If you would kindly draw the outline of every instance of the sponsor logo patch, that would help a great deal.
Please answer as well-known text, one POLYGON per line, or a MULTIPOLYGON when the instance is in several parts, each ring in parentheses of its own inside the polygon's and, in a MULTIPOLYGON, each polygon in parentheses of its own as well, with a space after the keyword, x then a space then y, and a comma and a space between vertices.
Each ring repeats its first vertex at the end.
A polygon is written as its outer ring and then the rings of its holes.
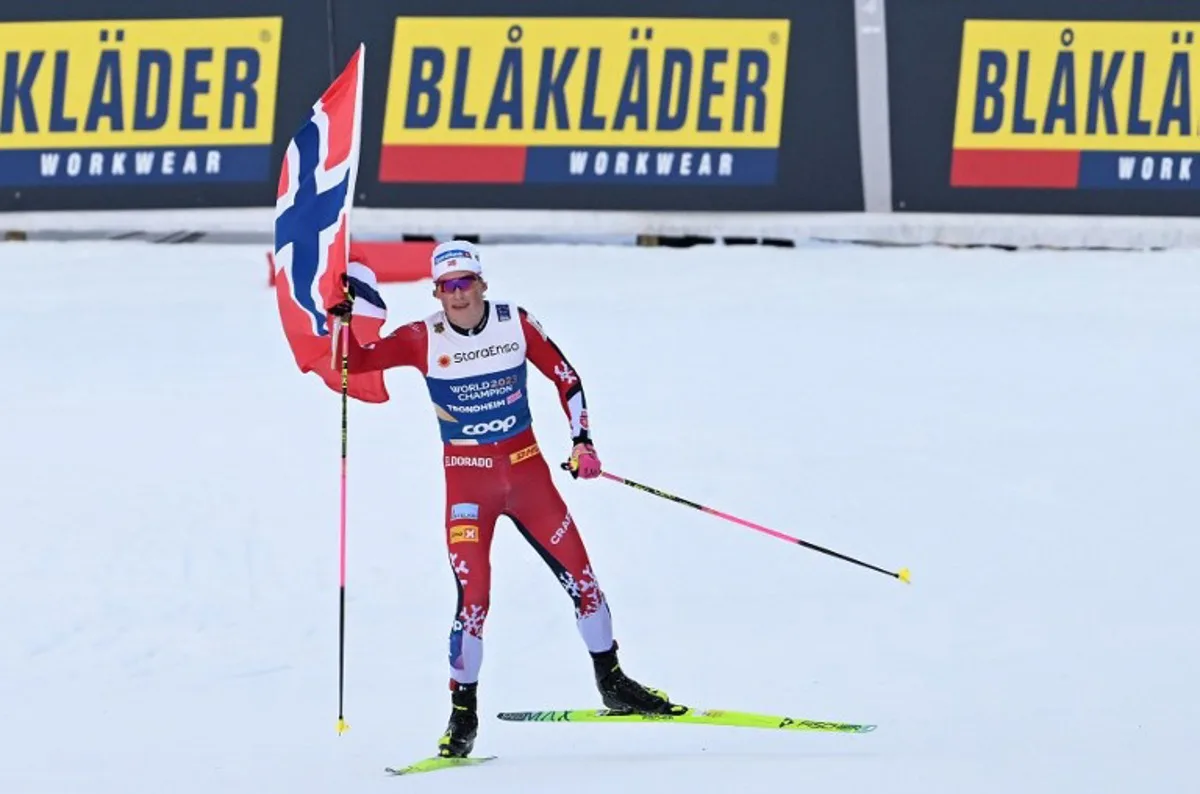
POLYGON ((479 505, 474 503, 456 503, 451 506, 451 521, 462 520, 478 520, 479 516, 479 505))
POLYGON ((494 462, 491 457, 481 456, 464 456, 446 455, 444 458, 444 467, 451 467, 493 468, 494 462))
POLYGON ((484 348, 462 352, 458 352, 454 353, 453 358, 454 363, 462 363, 483 358, 484 359, 503 354, 515 352, 519 349, 520 345, 516 342, 510 342, 501 344, 493 345, 484 348))
POLYGON ((540 450, 538 444, 534 444, 510 454, 510 464, 516 464, 540 454, 540 450))
POLYGON ((552 536, 550 540, 551 545, 558 545, 569 530, 572 522, 572 517, 568 512, 561 523, 552 536))
POLYGON ((505 432, 512 429, 517 423, 517 418, 511 415, 502 419, 497 419, 487 422, 483 422, 463 427, 462 432, 466 435, 484 435, 490 433, 496 433, 505 432))
POLYGON ((457 525, 450 527, 449 533, 449 542, 451 545, 461 543, 477 543, 479 540, 479 529, 477 525, 457 525))

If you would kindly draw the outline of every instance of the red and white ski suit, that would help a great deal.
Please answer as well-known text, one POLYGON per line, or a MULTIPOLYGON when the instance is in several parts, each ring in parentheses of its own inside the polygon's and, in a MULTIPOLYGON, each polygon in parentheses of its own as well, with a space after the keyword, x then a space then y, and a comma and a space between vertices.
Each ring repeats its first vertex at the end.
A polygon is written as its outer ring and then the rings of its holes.
POLYGON ((590 652, 608 651, 613 645, 612 618, 574 521, 553 482, 533 432, 526 383, 527 361, 554 383, 570 423, 573 442, 589 441, 586 403, 580 377, 530 313, 510 303, 488 301, 483 320, 473 329, 456 328, 441 312, 402 327, 375 343, 362 348, 350 336, 350 372, 366 372, 406 366, 416 367, 425 378, 443 438, 446 493, 445 528, 449 560, 458 585, 458 601, 449 641, 451 682, 472 683, 478 680, 482 658, 482 634, 489 607, 490 575, 489 551, 497 518, 506 515, 547 564, 573 600, 578 629, 590 652))

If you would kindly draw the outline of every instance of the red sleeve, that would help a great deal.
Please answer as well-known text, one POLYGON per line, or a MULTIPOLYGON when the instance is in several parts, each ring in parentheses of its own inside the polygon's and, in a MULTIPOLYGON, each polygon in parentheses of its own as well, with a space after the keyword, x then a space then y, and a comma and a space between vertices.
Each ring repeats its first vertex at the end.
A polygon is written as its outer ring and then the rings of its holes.
POLYGON ((590 442, 585 396, 580 378, 556 344, 550 339, 536 319, 524 309, 518 308, 527 349, 526 357, 541 373, 553 382, 557 389, 562 407, 570 422, 572 439, 575 443, 590 442))
POLYGON ((387 336, 373 343, 363 346, 358 343, 353 334, 349 334, 349 370, 354 373, 377 371, 396 367, 411 366, 418 368, 422 374, 426 374, 427 356, 427 332, 424 322, 413 322, 399 328, 387 336))

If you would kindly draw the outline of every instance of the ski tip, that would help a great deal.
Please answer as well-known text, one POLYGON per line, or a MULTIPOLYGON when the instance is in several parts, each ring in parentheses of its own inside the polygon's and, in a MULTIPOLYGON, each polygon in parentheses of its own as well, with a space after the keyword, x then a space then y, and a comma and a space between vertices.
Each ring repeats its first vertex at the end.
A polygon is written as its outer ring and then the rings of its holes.
POLYGON ((909 569, 903 567, 897 574, 897 578, 906 583, 911 584, 911 575, 909 569))
POLYGON ((339 736, 346 732, 349 728, 349 726, 344 719, 339 717, 337 722, 336 729, 339 736))

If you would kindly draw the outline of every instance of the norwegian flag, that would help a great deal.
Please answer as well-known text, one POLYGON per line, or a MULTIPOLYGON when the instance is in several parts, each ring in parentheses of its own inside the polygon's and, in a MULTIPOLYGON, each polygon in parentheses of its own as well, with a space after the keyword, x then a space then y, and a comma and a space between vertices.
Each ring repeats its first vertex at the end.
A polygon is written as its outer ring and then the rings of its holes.
MULTIPOLYGON (((349 218, 354 196, 360 146, 365 46, 361 44, 341 74, 325 91, 287 147, 278 186, 274 233, 275 290, 284 332, 301 372, 316 372, 332 390, 341 391, 340 357, 334 358, 337 330, 327 310, 344 300, 343 274, 348 276, 356 290, 354 315, 364 317, 368 339, 360 335, 357 320, 350 323, 360 344, 376 339, 385 311, 368 267, 351 265, 349 218)), ((348 394, 365 402, 384 402, 389 398, 381 372, 350 375, 348 394)))

